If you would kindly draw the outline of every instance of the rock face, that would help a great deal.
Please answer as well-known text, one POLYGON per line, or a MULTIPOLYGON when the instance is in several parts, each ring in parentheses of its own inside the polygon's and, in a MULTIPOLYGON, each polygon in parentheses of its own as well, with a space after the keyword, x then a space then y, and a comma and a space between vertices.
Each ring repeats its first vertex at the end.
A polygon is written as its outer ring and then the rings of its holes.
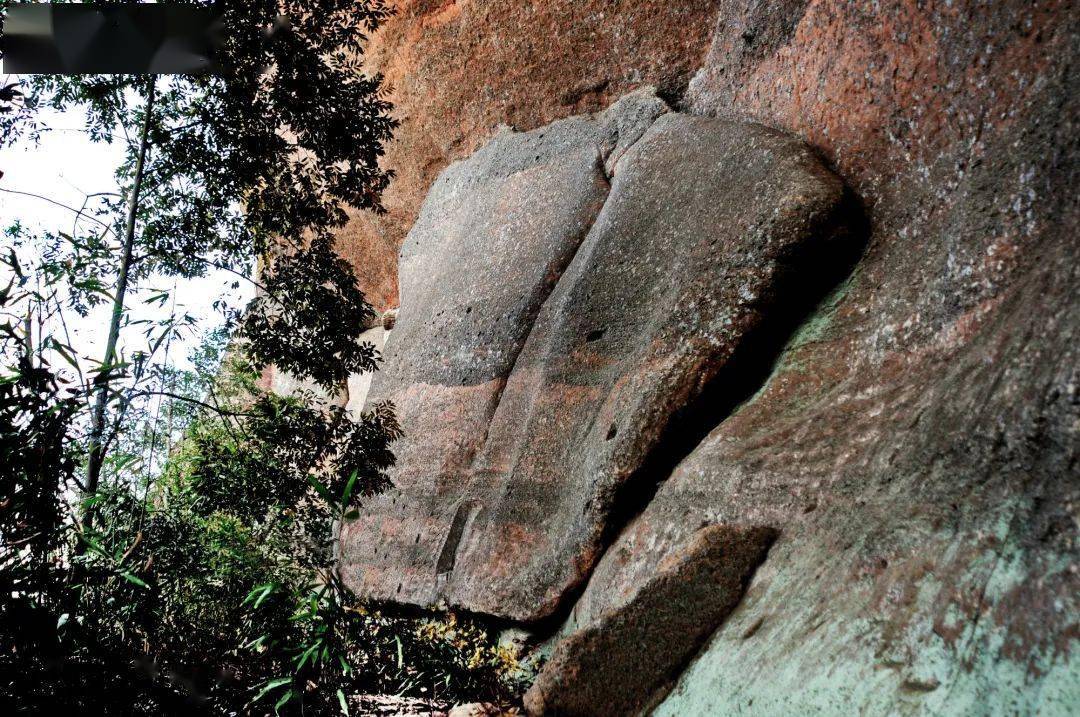
POLYGON ((345 578, 367 596, 431 606, 441 603, 529 623, 551 616, 590 573, 632 497, 650 490, 677 447, 695 429, 684 424, 701 401, 730 404, 739 389, 731 385, 737 356, 747 363, 782 325, 781 301, 813 302, 814 281, 844 268, 842 249, 855 243, 842 185, 804 146, 766 128, 669 113, 655 97, 631 95, 594 119, 572 118, 531 133, 504 135, 439 178, 406 244, 402 260, 402 307, 384 371, 375 378, 371 399, 396 401, 406 440, 394 478, 397 488, 368 506, 368 516, 347 529, 345 578))
POLYGON ((747 583, 777 535, 773 529, 715 525, 700 529, 685 548, 667 558, 629 604, 612 611, 558 643, 551 658, 524 699, 528 714, 590 715, 599 712, 618 715, 636 714, 675 677, 691 656, 741 599, 747 583))
MULTIPOLYGON (((582 179, 550 201, 552 220, 588 194, 578 244, 522 231, 515 240, 488 238, 455 267, 430 264, 431 306, 452 311, 397 346, 375 388, 386 396, 404 390, 401 407, 420 426, 399 447, 402 492, 347 535, 347 567, 366 566, 356 583, 374 595, 419 604, 446 601, 525 621, 548 614, 547 630, 574 606, 560 632, 567 640, 541 684, 545 705, 571 705, 577 646, 600 625, 628 625, 652 585, 703 526, 756 525, 780 532, 737 605, 655 711, 664 714, 1070 714, 1080 702, 1078 523, 1080 438, 1079 86, 1080 21, 1070 3, 952 3, 727 0, 700 4, 587 1, 572 3, 409 3, 374 42, 375 65, 394 79, 406 119, 388 159, 401 173, 388 218, 359 219, 342 238, 359 271, 392 302, 397 248, 436 173, 490 139, 499 122, 532 131, 559 117, 598 109, 640 82, 662 85, 679 118, 660 117, 623 157, 601 149, 595 196, 582 179), (650 139, 674 121, 690 133, 694 115, 757 137, 781 137, 748 122, 777 128, 806 142, 861 200, 870 230, 856 266, 819 231, 804 255, 763 254, 759 300, 730 295, 736 276, 661 254, 651 222, 680 220, 705 232, 713 205, 746 188, 730 178, 672 187, 655 179, 708 151, 703 141, 668 157, 668 170, 648 164, 650 139), (676 295, 712 296, 693 282, 711 282, 719 298, 752 320, 723 348, 693 343, 720 314, 682 308, 659 290, 665 280, 676 295), (620 276, 617 263, 597 261, 596 284, 575 268, 633 236, 642 294, 664 299, 623 312, 625 296, 599 289, 620 276), (470 307, 454 294, 489 266, 499 266, 514 291, 470 307), (622 214, 617 196, 624 186, 672 206, 673 217, 622 214), (540 290, 536 262, 562 246, 569 260, 540 290), (616 462, 603 452, 616 396, 623 396, 613 441, 624 440, 616 462), (562 101, 594 62, 599 89, 562 101), (515 525, 535 526, 540 502, 557 507, 538 529, 507 533, 515 525), (640 401, 628 400, 615 374, 641 381, 640 401), (490 341, 462 340, 508 314, 490 341), (703 386, 683 382, 695 357, 701 360, 703 386), (551 589, 516 589, 550 572, 551 589), (836 280, 843 282, 820 303, 817 290, 836 280), (641 371, 644 357, 676 362, 641 371), (583 556, 576 564, 546 561, 554 555, 583 556), (650 331, 661 339, 653 354, 642 340, 650 331)), ((403 249, 400 331, 413 311, 409 256, 444 250, 424 243, 403 249)), ((747 193, 734 209, 749 226, 777 195, 747 193)), ((489 234, 525 219, 476 213, 489 234)), ((743 162, 778 160, 761 138, 743 162)), ((857 230, 858 214, 837 196, 831 206, 857 230)), ((497 138, 489 148, 539 135, 530 132, 497 138)))
POLYGON ((602 110, 631 90, 648 85, 659 87, 663 96, 678 96, 706 54, 717 10, 716 0, 623 0, 617 3, 574 0, 549 0, 524 3, 519 0, 389 0, 398 13, 371 40, 365 56, 372 71, 383 74, 401 124, 395 140, 388 145, 384 165, 395 170, 396 179, 382 197, 387 215, 356 212, 339 236, 338 247, 357 268, 362 287, 377 309, 398 305, 398 253, 436 176, 451 162, 470 156, 504 125, 527 131, 570 116, 602 110))

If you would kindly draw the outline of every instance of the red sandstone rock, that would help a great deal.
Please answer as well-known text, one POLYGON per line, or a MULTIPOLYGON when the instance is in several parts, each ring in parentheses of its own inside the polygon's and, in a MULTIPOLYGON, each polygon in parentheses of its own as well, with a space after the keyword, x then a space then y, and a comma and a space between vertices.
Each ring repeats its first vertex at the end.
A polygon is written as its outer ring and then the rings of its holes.
POLYGON ((387 161, 401 173, 387 200, 391 214, 370 227, 359 220, 344 236, 346 251, 375 295, 393 303, 397 246, 432 179, 450 158, 465 156, 504 122, 528 129, 559 116, 596 108, 634 84, 635 70, 646 83, 696 67, 715 28, 705 65, 691 84, 682 110, 787 129, 811 144, 862 198, 872 221, 869 247, 852 277, 804 326, 763 388, 695 450, 603 557, 575 611, 579 626, 634 598, 662 560, 705 520, 780 525, 785 531, 743 600, 660 713, 963 713, 999 707, 1021 713, 1066 713, 1075 702, 1078 574, 1075 508, 1078 496, 1078 264, 1078 19, 1070 3, 793 0, 702 3, 601 3, 588 1, 522 8, 521 3, 413 4, 375 40, 378 63, 393 79, 404 123, 387 161), (568 107, 561 102, 594 62, 612 82, 568 107))
POLYGON ((524 699, 529 715, 554 714, 572 716, 638 714, 679 673, 707 637, 737 605, 753 572, 764 558, 777 532, 771 529, 716 525, 700 529, 679 551, 668 558, 642 586, 632 602, 606 613, 594 622, 561 640, 524 699))
POLYGON ((911 3, 726 3, 708 60, 687 94, 692 111, 763 122, 796 132, 823 152, 866 201, 873 229, 870 246, 852 277, 799 333, 763 390, 696 448, 605 555, 576 609, 580 625, 628 600, 699 521, 747 521, 784 527, 784 532, 741 605, 659 713, 706 712, 957 713, 999 708, 1023 714, 1068 712, 1075 703, 1078 575, 1075 507, 1079 499, 1080 403, 1077 398, 1080 328, 1077 97, 1078 18, 1061 3, 911 3))
POLYGON ((617 3, 556 0, 523 3, 519 0, 396 0, 397 14, 372 38, 366 59, 370 71, 384 74, 400 125, 382 163, 398 174, 382 200, 388 214, 382 216, 357 211, 338 238, 338 250, 357 267, 363 289, 377 309, 398 305, 397 254, 435 177, 453 161, 465 158, 490 139, 503 124, 524 132, 568 116, 601 110, 629 91, 647 85, 658 86, 667 97, 680 93, 704 56, 716 14, 717 0, 635 0, 617 3))

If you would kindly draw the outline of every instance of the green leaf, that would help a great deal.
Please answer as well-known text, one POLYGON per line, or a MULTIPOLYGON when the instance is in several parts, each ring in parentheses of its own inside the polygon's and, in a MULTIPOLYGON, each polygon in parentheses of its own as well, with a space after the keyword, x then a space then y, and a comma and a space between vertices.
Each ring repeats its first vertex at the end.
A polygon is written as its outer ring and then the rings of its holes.
POLYGON ((254 598, 255 601, 253 607, 256 610, 266 598, 275 590, 276 583, 267 583, 255 587, 248 593, 241 605, 251 602, 254 598))
POLYGON ((336 692, 341 709, 342 713, 345 715, 349 715, 348 703, 342 690, 339 688, 336 692))
POLYGON ((98 503, 104 500, 104 496, 100 493, 96 493, 82 500, 82 508, 85 510, 98 503))
POLYGON ((294 691, 291 689, 282 695, 282 696, 277 702, 274 707, 275 714, 277 714, 282 706, 284 706, 294 695, 294 691))
POLYGON ((252 649, 261 647, 263 643, 268 637, 268 635, 264 634, 250 641, 244 645, 244 649, 252 649))
POLYGON ((358 475, 358 470, 353 470, 345 486, 341 500, 341 505, 343 508, 347 506, 351 497, 358 475))
POLYGON ((274 690, 284 685, 291 683, 293 679, 290 677, 284 677, 268 681, 261 690, 252 700, 252 702, 257 702, 274 690))
POLYGON ((266 587, 266 588, 255 602, 253 606, 254 608, 258 608, 265 599, 274 591, 275 587, 272 583, 266 587))
POLYGON ((336 503, 326 487, 317 479, 313 475, 308 475, 308 481, 315 489, 320 496, 330 505, 336 507, 336 503))
POLYGON ((142 458, 141 456, 133 454, 118 454, 110 457, 110 461, 114 470, 119 474, 137 462, 141 462, 142 458))
POLYGON ((91 551, 104 557, 108 557, 108 555, 102 546, 92 538, 83 533, 79 533, 79 537, 87 546, 91 551))
POLYGON ((63 344, 62 344, 53 337, 51 340, 51 348, 57 352, 64 360, 77 370, 79 370, 79 366, 76 360, 63 344))
POLYGON ((319 645, 317 643, 308 647, 301 656, 299 662, 296 667, 296 671, 299 672, 304 666, 308 660, 318 649, 319 645))
POLYGON ((132 573, 127 571, 122 571, 121 576, 130 582, 134 584, 143 588, 149 588, 148 584, 141 579, 136 576, 132 573))
POLYGON ((24 279, 25 277, 17 258, 14 248, 9 247, 9 259, 8 263, 19 279, 24 279))

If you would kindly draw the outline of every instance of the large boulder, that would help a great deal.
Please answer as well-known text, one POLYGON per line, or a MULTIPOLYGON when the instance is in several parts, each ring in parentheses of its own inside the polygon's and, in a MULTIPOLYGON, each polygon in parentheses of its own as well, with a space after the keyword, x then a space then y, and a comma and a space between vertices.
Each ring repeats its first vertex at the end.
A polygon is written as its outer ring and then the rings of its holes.
POLYGON ((501 137, 439 179, 402 253, 402 310, 371 398, 395 400, 406 436, 394 475, 395 489, 368 506, 365 517, 345 530, 345 578, 365 596, 431 607, 440 603, 528 623, 550 617, 586 579, 629 509, 656 486, 702 429, 694 423, 706 413, 718 421, 746 391, 740 380, 766 369, 790 323, 791 306, 812 306, 830 278, 849 267, 853 210, 840 183, 805 146, 767 128, 667 113, 655 97, 630 96, 596 119, 574 118, 531 133, 501 137))
POLYGON ((666 107, 652 96, 630 97, 601 116, 566 119, 544 130, 523 134, 506 131, 469 160, 449 167, 434 187, 402 253, 402 293, 405 298, 384 354, 385 366, 376 376, 368 401, 393 400, 407 429, 396 449, 395 489, 373 501, 361 520, 343 529, 347 578, 369 596, 431 606, 439 599, 436 564, 450 532, 459 536, 470 509, 465 501, 465 476, 484 439, 507 380, 540 309, 590 229, 609 192, 605 159, 638 137, 666 107))

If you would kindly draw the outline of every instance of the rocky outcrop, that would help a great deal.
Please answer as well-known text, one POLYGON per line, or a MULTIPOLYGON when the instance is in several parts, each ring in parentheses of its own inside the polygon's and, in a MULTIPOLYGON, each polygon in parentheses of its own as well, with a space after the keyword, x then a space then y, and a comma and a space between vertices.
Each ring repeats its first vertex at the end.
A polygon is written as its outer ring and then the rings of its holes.
POLYGON ((695 413, 728 409, 742 389, 734 371, 751 361, 769 361, 766 345, 789 326, 783 304, 812 305, 825 279, 849 268, 854 206, 844 202, 843 186, 804 146, 766 128, 670 113, 657 98, 637 93, 599 116, 565 120, 529 134, 505 134, 439 178, 406 244, 402 260, 402 307, 384 371, 375 378, 371 399, 395 401, 406 436, 390 492, 375 500, 345 535, 345 578, 367 596, 432 607, 440 603, 524 622, 549 618, 590 573, 629 507, 669 472, 688 436, 701 433, 695 413))
POLYGON ((368 67, 384 76, 400 127, 382 163, 397 173, 382 199, 386 215, 355 211, 338 238, 338 249, 357 267, 361 286, 377 309, 398 305, 398 253, 436 176, 452 162, 468 157, 504 126, 527 131, 570 116, 602 110, 626 93, 643 86, 657 86, 664 97, 678 97, 705 56, 717 9, 716 0, 632 0, 615 3, 556 0, 524 3, 518 0, 390 0, 398 13, 371 39, 365 55, 368 67))
MULTIPOLYGON (((391 153, 401 181, 386 218, 358 221, 342 238, 359 271, 392 295, 397 248, 436 173, 489 139, 500 122, 531 131, 557 118, 604 106, 640 81, 661 85, 679 113, 774 136, 759 125, 780 129, 810 145, 860 199, 870 226, 865 251, 847 279, 848 257, 815 249, 797 259, 817 286, 799 285, 752 312, 760 329, 735 336, 727 361, 708 354, 716 373, 689 391, 676 380, 618 408, 638 425, 616 425, 613 441, 624 435, 627 465, 597 461, 612 423, 597 408, 621 387, 606 378, 618 349, 638 357, 607 324, 628 330, 619 294, 577 294, 557 323, 544 318, 577 283, 572 265, 588 257, 583 235, 559 277, 519 283, 519 272, 535 270, 539 242, 524 232, 427 274, 429 282, 460 281, 496 264, 519 293, 514 333, 460 345, 477 354, 477 383, 443 391, 436 380, 409 383, 405 372, 441 361, 469 331, 488 330, 476 307, 446 304, 463 325, 401 343, 402 370, 383 385, 417 386, 401 406, 421 427, 400 446, 402 486, 436 486, 409 495, 421 507, 376 504, 377 515, 350 535, 346 555, 372 594, 425 605, 444 600, 519 620, 551 615, 541 626, 577 645, 574 636, 641 604, 659 574, 704 525, 758 525, 781 531, 743 596, 656 711, 663 714, 1068 714, 1080 699, 1077 515, 1080 455, 1078 197, 1078 19, 1068 3, 951 3, 725 0, 707 3, 549 3, 530 11, 515 3, 410 3, 374 42, 376 62, 396 83, 406 117, 391 153), (469 536, 502 535, 520 514, 537 529, 490 544, 469 536), (599 88, 562 103, 593 61, 599 88), (541 593, 507 587, 548 573, 558 589, 541 593), (578 563, 537 563, 535 555, 584 555, 578 563), (555 519, 576 499, 581 517, 570 526, 555 519), (538 524, 529 503, 560 506, 538 524), (487 355, 519 345, 514 362, 487 355), (599 514, 612 533, 593 541, 599 514), (563 378, 581 393, 548 391, 563 378), (842 282, 820 303, 821 286, 842 282), (515 484, 516 475, 554 478, 515 484), (523 291, 542 283, 548 296, 523 291)), ((657 235, 643 229, 639 279, 647 291, 653 264, 672 282, 727 281, 657 252, 657 235)), ((611 189, 599 187, 596 208, 579 210, 590 237, 616 217, 615 186, 628 176, 616 163, 611 189)), ((730 178, 679 190, 699 203, 678 216, 690 223, 741 185, 730 178)), ((642 309, 640 335, 680 328, 679 302, 642 309)), ((552 685, 575 684, 568 673, 547 675, 545 703, 562 704, 552 685)), ((407 259, 402 263, 401 330, 411 309, 407 259)), ((738 208, 744 218, 776 197, 747 195, 738 208)), ((637 230, 616 222, 607 242, 637 230)), ((674 202, 667 186, 643 190, 674 202)), ((476 215, 489 229, 509 220, 476 215)), ((669 162, 693 161, 698 145, 669 162)), ((626 156, 646 154, 640 138, 626 156)), ((405 255, 438 247, 405 247, 405 255)))
POLYGON ((777 535, 774 529, 715 525, 699 529, 684 548, 667 558, 627 605, 614 609, 558 643, 549 661, 524 699, 528 714, 589 715, 599 713, 622 715, 638 713, 675 678, 692 655, 738 603, 748 582, 777 535))

